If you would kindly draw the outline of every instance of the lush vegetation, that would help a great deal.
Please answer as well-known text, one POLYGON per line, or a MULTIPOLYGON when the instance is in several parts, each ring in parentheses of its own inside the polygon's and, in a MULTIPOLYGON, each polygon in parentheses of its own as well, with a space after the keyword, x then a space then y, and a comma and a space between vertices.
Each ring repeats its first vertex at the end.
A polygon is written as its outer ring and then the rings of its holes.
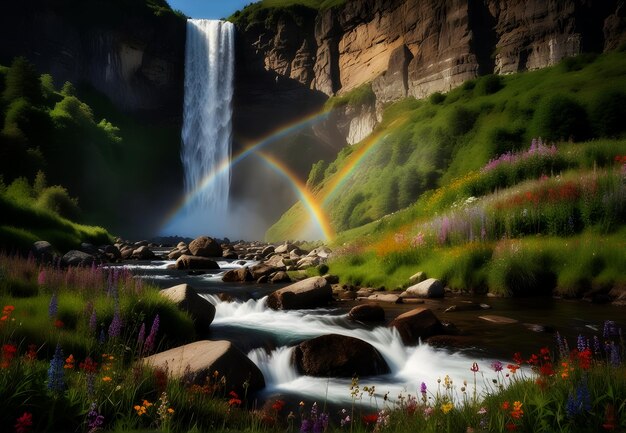
MULTIPOLYGON (((619 52, 596 56, 584 56, 565 60, 554 68, 504 77, 488 76, 469 82, 447 94, 436 93, 426 100, 405 99, 387 108, 378 130, 360 144, 343 149, 334 162, 314 164, 307 184, 313 189, 338 234, 333 244, 341 247, 339 256, 331 265, 331 271, 340 275, 345 282, 392 288, 403 286, 418 269, 443 280, 453 289, 515 295, 535 293, 578 296, 624 289, 626 281, 619 271, 625 264, 619 251, 624 246, 626 141, 622 138, 626 128, 622 122, 626 97, 626 56, 619 52), (569 255, 571 244, 604 245, 602 254, 593 246, 569 255), (503 253, 514 247, 518 254, 503 253)), ((303 218, 304 208, 296 204, 268 232, 268 239, 298 237, 293 232, 303 218)))
POLYGON ((149 431, 194 432, 202 431, 311 432, 341 431, 362 432, 372 431, 477 432, 488 431, 567 432, 622 431, 626 426, 626 407, 623 403, 626 386, 625 348, 621 332, 612 321, 606 321, 601 335, 581 335, 571 346, 557 334, 555 349, 543 348, 533 354, 516 353, 510 362, 495 361, 488 365, 475 363, 467 365, 467 376, 463 383, 455 383, 443 372, 437 383, 424 383, 397 396, 384 395, 385 391, 354 378, 345 395, 352 397, 352 405, 329 412, 326 402, 300 403, 275 399, 256 409, 253 397, 230 391, 232 384, 217 371, 202 384, 172 377, 164 371, 147 367, 138 362, 141 356, 192 340, 194 335, 192 320, 159 294, 156 290, 121 269, 81 268, 62 269, 39 265, 32 260, 2 255, 0 261, 0 396, 3 402, 0 421, 8 430, 23 433, 33 431, 149 431))

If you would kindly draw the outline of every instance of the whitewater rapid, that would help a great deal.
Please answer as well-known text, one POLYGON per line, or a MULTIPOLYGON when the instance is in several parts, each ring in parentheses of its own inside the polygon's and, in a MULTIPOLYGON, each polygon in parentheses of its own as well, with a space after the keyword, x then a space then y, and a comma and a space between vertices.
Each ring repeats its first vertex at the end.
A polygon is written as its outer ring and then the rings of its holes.
POLYGON ((426 383, 431 393, 442 392, 446 374, 452 381, 453 393, 462 400, 461 387, 467 382, 466 395, 472 397, 474 376, 470 369, 475 361, 481 369, 477 376, 477 390, 478 396, 493 386, 492 379, 505 380, 502 372, 499 377, 489 367, 493 360, 472 358, 462 353, 434 348, 426 344, 405 347, 396 329, 382 326, 370 328, 356 324, 343 314, 331 309, 280 311, 271 310, 266 305, 266 298, 244 302, 223 302, 213 295, 202 295, 217 307, 213 327, 237 328, 241 333, 252 332, 270 335, 278 346, 269 352, 262 348, 252 349, 247 356, 257 365, 265 377, 267 394, 284 392, 307 396, 308 398, 343 404, 351 403, 350 387, 351 379, 319 378, 300 375, 290 361, 293 347, 301 341, 325 334, 340 334, 360 339, 369 343, 377 349, 388 364, 391 372, 385 375, 360 378, 361 385, 375 386, 376 392, 370 403, 381 402, 386 393, 392 402, 400 395, 419 395, 421 383, 426 383))

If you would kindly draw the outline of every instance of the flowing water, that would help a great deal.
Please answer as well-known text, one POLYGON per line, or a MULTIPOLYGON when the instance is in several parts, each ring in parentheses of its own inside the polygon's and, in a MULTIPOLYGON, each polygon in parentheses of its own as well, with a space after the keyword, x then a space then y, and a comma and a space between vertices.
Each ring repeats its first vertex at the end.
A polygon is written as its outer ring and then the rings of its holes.
POLYGON ((213 20, 203 20, 189 19, 187 23, 187 32, 185 62, 184 98, 181 157, 185 175, 185 191, 190 200, 182 221, 176 221, 175 229, 182 233, 185 227, 198 231, 210 229, 214 233, 227 224, 230 181, 230 165, 232 134, 232 108, 234 65, 234 27, 232 23, 213 20))
MULTIPOLYGON (((431 392, 444 391, 444 378, 448 374, 458 395, 463 381, 468 381, 467 392, 469 397, 473 395, 474 378, 470 368, 475 360, 480 366, 477 383, 477 393, 493 389, 493 379, 505 380, 502 374, 498 376, 489 366, 496 358, 507 364, 514 352, 522 352, 526 357, 543 346, 554 347, 556 331, 569 338, 572 345, 577 335, 582 334, 588 337, 602 333, 604 319, 616 320, 620 326, 624 326, 620 307, 546 298, 522 299, 482 298, 455 295, 439 300, 426 300, 425 306, 431 309, 443 322, 451 322, 461 330, 461 336, 436 347, 427 344, 405 346, 397 332, 385 326, 369 326, 349 320, 347 313, 358 301, 337 302, 330 307, 311 310, 273 311, 266 306, 266 296, 281 285, 221 282, 221 276, 227 269, 254 265, 254 261, 219 261, 221 269, 212 273, 191 276, 188 272, 165 269, 171 261, 158 261, 134 265, 130 268, 138 275, 162 287, 168 287, 185 282, 191 285, 216 307, 216 316, 210 328, 210 340, 229 340, 249 357, 263 373, 267 386, 259 396, 262 400, 278 395, 300 400, 327 402, 345 406, 351 403, 350 379, 318 378, 301 375, 291 363, 293 347, 304 340, 331 333, 354 337, 372 344, 380 353, 390 368, 390 374, 360 378, 360 385, 375 386, 376 392, 371 398, 366 394, 362 403, 381 406, 386 393, 392 401, 402 394, 419 395, 420 383, 425 382, 431 392), (469 301, 489 304, 492 308, 486 311, 443 312, 451 305, 459 305, 469 301), (517 323, 502 325, 492 324, 478 317, 485 314, 498 315, 516 319, 517 323), (225 292, 235 298, 235 302, 223 302, 218 295, 225 292)), ((387 321, 416 306, 381 304, 385 309, 387 321)))

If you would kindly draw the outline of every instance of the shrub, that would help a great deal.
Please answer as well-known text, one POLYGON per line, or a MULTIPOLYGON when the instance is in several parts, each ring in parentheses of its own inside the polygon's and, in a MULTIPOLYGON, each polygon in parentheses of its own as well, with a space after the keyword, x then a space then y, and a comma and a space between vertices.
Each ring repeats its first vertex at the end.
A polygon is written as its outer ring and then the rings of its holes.
POLYGON ((586 53, 575 56, 563 59, 561 63, 561 67, 564 72, 571 72, 578 71, 582 69, 586 66, 594 62, 598 56, 597 54, 593 53, 586 53))
POLYGON ((476 85, 476 89, 475 90, 478 95, 488 95, 493 94, 497 92, 504 87, 502 79, 499 75, 490 74, 485 76, 480 79, 476 85))
POLYGON ((324 174, 326 169, 328 165, 324 160, 320 160, 313 164, 307 181, 307 187, 312 189, 320 184, 324 179, 324 174))
POLYGON ((511 152, 519 150, 524 146, 524 137, 526 130, 522 127, 518 127, 511 129, 501 126, 496 126, 490 131, 488 140, 494 153, 499 155, 507 152, 511 152))
POLYGON ((607 90, 598 94, 592 103, 590 109, 590 116, 595 134, 599 136, 612 137, 617 136, 626 131, 626 93, 615 90, 607 90))
POLYGON ((446 95, 445 95, 440 92, 436 92, 432 94, 431 94, 429 98, 430 103, 434 105, 438 105, 443 103, 446 99, 446 95))
POLYGON ((518 244, 512 242, 504 248, 511 248, 506 251, 494 252, 494 259, 489 270, 489 285, 490 291, 508 296, 551 295, 556 286, 557 280, 556 274, 551 270, 552 259, 548 254, 541 251, 528 251, 518 244))
POLYGON ((399 207, 403 208, 408 206, 416 200, 423 188, 424 183, 423 178, 419 172, 415 168, 409 167, 403 174, 400 179, 399 185, 398 202, 399 207))
POLYGON ((560 93, 540 101, 536 110, 534 118, 537 135, 545 138, 550 141, 566 140, 571 139, 576 141, 584 139, 588 136, 589 126, 587 115, 583 107, 575 100, 568 96, 561 94, 560 93))
POLYGON ((60 186, 53 186, 44 189, 37 200, 37 206, 43 209, 49 210, 65 218, 76 221, 80 216, 80 211, 77 199, 70 197, 68 191, 64 188, 60 186))
POLYGON ((34 66, 24 57, 17 57, 12 63, 6 74, 5 81, 5 88, 3 94, 3 98, 7 101, 12 101, 16 99, 23 98, 33 103, 39 102, 42 98, 42 94, 40 78, 34 66))
POLYGON ((458 136, 463 135, 470 131, 473 128, 478 116, 475 112, 463 106, 459 106, 453 108, 449 115, 448 122, 449 129, 452 135, 458 136))

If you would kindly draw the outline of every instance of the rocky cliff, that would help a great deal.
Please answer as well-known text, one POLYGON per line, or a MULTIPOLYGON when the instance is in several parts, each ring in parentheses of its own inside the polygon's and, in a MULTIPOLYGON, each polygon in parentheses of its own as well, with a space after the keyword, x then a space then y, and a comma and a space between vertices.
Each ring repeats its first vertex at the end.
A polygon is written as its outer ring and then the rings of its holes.
MULTIPOLYGON (((376 98, 373 104, 379 121, 383 105, 408 96, 423 98, 435 92, 445 92, 472 78, 489 73, 504 74, 541 68, 552 65, 565 57, 591 51, 600 52, 618 47, 626 40, 626 12, 623 0, 610 0, 599 2, 591 0, 545 1, 512 0, 507 2, 492 0, 428 0, 419 2, 412 0, 348 0, 343 6, 318 12, 304 9, 286 9, 281 13, 273 15, 266 13, 262 19, 239 26, 240 33, 254 52, 254 61, 239 60, 253 67, 276 74, 280 78, 297 82, 304 87, 330 96, 346 94, 365 83, 371 83, 376 98)), ((372 107, 346 107, 338 120, 340 124, 353 124, 342 132, 344 137, 350 144, 370 132, 376 122, 372 121, 372 107)))
POLYGON ((9 64, 15 56, 26 56, 41 72, 51 73, 58 85, 68 80, 78 86, 86 84, 107 96, 121 111, 143 114, 150 119, 171 119, 175 123, 179 121, 182 111, 185 33, 185 19, 175 14, 160 0, 108 0, 24 0, 4 3, 0 16, 0 64, 9 64))

